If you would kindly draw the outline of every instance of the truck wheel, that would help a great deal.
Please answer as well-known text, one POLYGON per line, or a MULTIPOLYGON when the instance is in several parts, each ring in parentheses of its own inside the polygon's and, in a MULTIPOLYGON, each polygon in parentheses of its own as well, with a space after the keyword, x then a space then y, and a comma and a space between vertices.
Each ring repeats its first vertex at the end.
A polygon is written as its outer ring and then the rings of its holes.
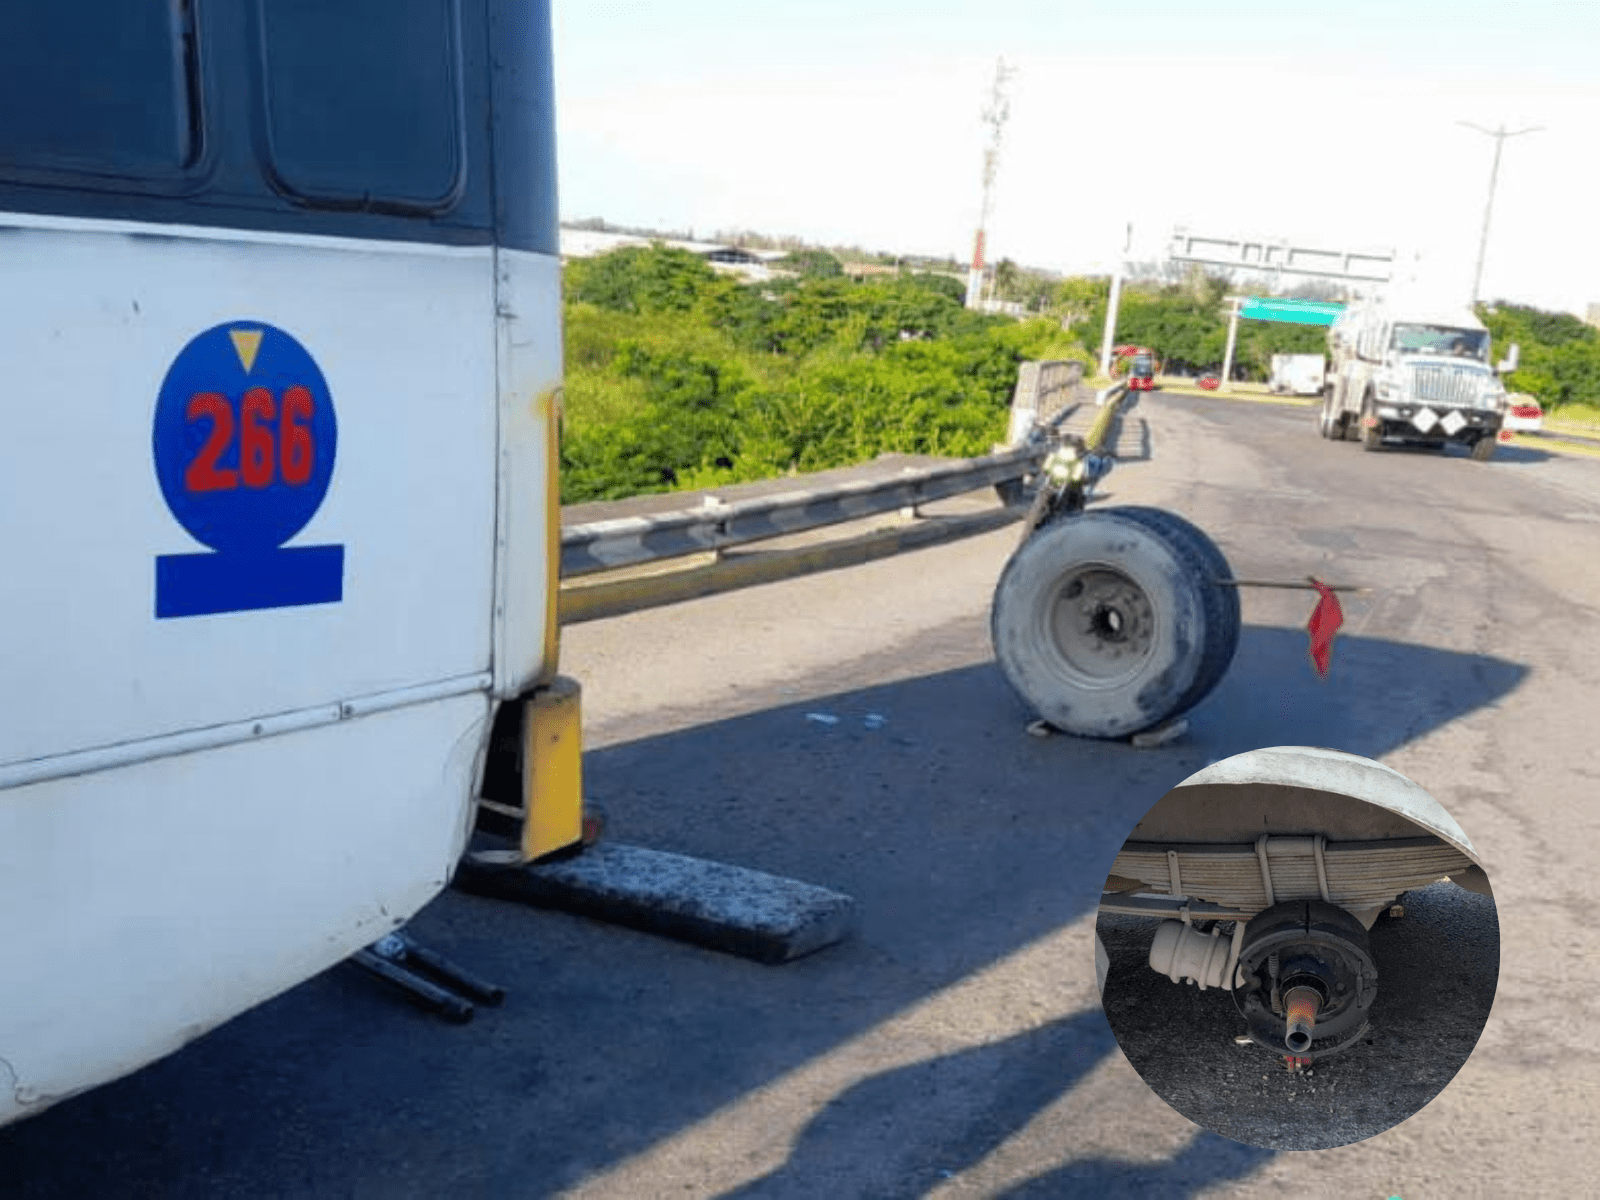
POLYGON ((1022 545, 1008 562, 995 589, 991 612, 991 635, 998 663, 1017 694, 1053 727, 1081 736, 1112 738, 1139 733, 1185 712, 1212 690, 1230 663, 1240 634, 1237 591, 1215 581, 1232 576, 1220 551, 1198 529, 1173 514, 1145 508, 1112 508, 1053 520, 1022 545))
POLYGON ((1331 440, 1342 440, 1343 432, 1333 406, 1333 394, 1331 389, 1326 389, 1323 395, 1323 402, 1319 422, 1319 431, 1322 437, 1331 440))
POLYGON ((1383 432, 1381 421, 1370 426, 1366 423, 1369 418, 1375 418, 1370 401, 1362 407, 1359 423, 1361 441, 1364 451, 1377 451, 1382 448, 1383 432))
POLYGON ((1208 535, 1183 517, 1165 510, 1140 506, 1123 506, 1113 510, 1139 522, 1159 535, 1186 541, 1200 568, 1199 579, 1213 588, 1220 606, 1209 630, 1212 637, 1206 648, 1205 666, 1189 692, 1180 701, 1178 712, 1188 711, 1206 697, 1221 680, 1236 653, 1242 624, 1238 587, 1216 585, 1215 581, 1233 579, 1232 568, 1222 551, 1208 535))
POLYGON ((1497 444, 1497 435, 1493 432, 1482 434, 1471 447, 1470 454, 1472 459, 1479 462, 1487 462, 1492 458, 1497 444))
POLYGON ((1361 440, 1361 429, 1359 417, 1359 413, 1353 414, 1344 411, 1343 401, 1341 400, 1340 430, 1344 439, 1353 442, 1361 440))

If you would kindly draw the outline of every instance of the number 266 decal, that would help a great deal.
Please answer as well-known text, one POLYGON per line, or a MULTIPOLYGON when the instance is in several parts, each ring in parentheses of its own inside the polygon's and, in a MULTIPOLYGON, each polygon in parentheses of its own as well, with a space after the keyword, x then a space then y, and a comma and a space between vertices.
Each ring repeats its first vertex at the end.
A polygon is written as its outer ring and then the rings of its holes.
POLYGON ((311 479, 315 438, 308 423, 315 411, 315 401, 306 386, 295 385, 284 391, 281 406, 269 389, 254 386, 243 394, 237 435, 239 468, 235 469, 217 465, 235 437, 234 410, 227 397, 217 392, 198 392, 188 401, 187 420, 209 419, 212 432, 185 472, 185 488, 192 493, 230 490, 240 486, 259 489, 269 486, 279 478, 292 486, 302 486, 311 479))
POLYGON ((156 556, 155 615, 160 619, 341 602, 344 550, 343 545, 286 546, 313 518, 329 490, 336 460, 337 428, 332 397, 316 361, 294 336, 267 323, 240 321, 216 326, 196 336, 180 351, 163 380, 155 409, 152 443, 155 472, 164 499, 175 520, 207 551, 156 556))

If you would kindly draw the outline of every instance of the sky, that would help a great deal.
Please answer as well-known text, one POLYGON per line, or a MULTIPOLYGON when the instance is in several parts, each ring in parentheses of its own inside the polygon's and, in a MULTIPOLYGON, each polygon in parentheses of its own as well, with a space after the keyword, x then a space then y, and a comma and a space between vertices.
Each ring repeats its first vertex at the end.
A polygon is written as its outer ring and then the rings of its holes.
POLYGON ((1066 273, 1110 272, 1131 222, 1135 260, 1159 256, 1175 226, 1206 235, 1281 239, 1338 249, 1394 248, 1427 288, 1468 298, 1482 229, 1496 140, 1460 125, 1541 130, 1504 139, 1480 295, 1580 314, 1600 297, 1600 240, 1592 214, 1600 180, 1600 6, 1532 0, 1492 7, 1347 0, 1338 4, 1146 3, 899 0, 678 0, 669 6, 553 0, 561 216, 712 234, 738 229, 896 253, 970 257, 980 207, 986 130, 981 117, 999 58, 1015 69, 987 233, 988 257, 1066 273))

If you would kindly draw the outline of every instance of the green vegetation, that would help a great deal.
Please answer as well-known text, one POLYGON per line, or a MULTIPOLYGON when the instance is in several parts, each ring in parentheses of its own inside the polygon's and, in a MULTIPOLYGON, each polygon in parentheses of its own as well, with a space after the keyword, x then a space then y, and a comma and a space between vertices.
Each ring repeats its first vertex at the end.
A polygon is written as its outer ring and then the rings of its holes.
POLYGON ((843 266, 837 257, 826 250, 816 249, 803 249, 790 252, 786 257, 778 261, 777 266, 793 271, 805 278, 837 278, 844 274, 843 266))
POLYGON ((1600 332, 1571 314, 1554 313, 1500 301, 1477 309, 1489 329, 1497 358, 1503 356, 1512 342, 1520 346, 1518 369, 1504 376, 1508 389, 1533 394, 1548 413, 1558 412, 1563 419, 1594 420, 1591 410, 1600 409, 1600 332))
POLYGON ((1018 363, 1029 358, 1087 357, 1053 320, 1020 321, 965 311, 946 278, 917 274, 860 284, 821 271, 765 285, 745 285, 718 274, 694 254, 659 246, 627 249, 567 264, 564 344, 566 348, 562 499, 569 503, 759 479, 859 462, 889 451, 957 456, 986 454, 1004 434, 1018 363))
MULTIPOLYGON (((1220 372, 1224 359, 1228 321, 1225 297, 1230 286, 1225 279, 1195 272, 1187 282, 1164 284, 1138 281, 1124 285, 1118 312, 1116 343, 1145 345, 1154 349, 1162 361, 1162 370, 1168 374, 1191 375, 1220 372)), ((1240 320, 1232 365, 1235 380, 1261 382, 1270 378, 1272 355, 1283 353, 1326 353, 1326 329, 1319 326, 1240 320)), ((1109 294, 1108 281, 1066 280, 1058 290, 1058 303, 1073 310, 1073 330, 1080 331, 1087 348, 1098 357, 1109 294)))
MULTIPOLYGON (((1070 358, 1095 363, 1110 289, 1105 279, 1048 280, 1005 263, 1005 291, 1037 307, 1039 314, 1023 321, 967 311, 962 281, 941 273, 914 272, 858 283, 842 273, 839 257, 822 250, 795 249, 787 261, 796 274, 767 284, 744 284, 717 273, 697 255, 656 245, 571 262, 566 269, 565 341, 566 355, 562 497, 568 503, 747 481, 856 463, 890 451, 967 457, 987 453, 1003 435, 1018 364, 1025 359, 1070 358)), ((1512 341, 1521 346, 1521 365, 1506 381, 1563 417, 1600 420, 1600 333, 1573 317, 1502 302, 1480 309, 1501 354, 1512 341)), ((1227 331, 1224 280, 1194 270, 1184 282, 1134 281, 1123 288, 1116 341, 1152 346, 1169 374, 1213 373, 1221 367, 1227 331)), ((1317 327, 1241 320, 1235 352, 1235 379, 1257 382, 1267 379, 1273 353, 1324 352, 1326 331, 1317 327)))

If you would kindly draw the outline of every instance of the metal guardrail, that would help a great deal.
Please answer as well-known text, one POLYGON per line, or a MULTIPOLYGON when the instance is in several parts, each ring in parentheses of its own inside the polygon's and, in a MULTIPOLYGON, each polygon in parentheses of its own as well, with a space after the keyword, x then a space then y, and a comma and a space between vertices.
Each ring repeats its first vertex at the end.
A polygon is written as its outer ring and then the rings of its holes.
POLYGON ((915 506, 1031 475, 1046 450, 1032 445, 1012 448, 992 455, 912 470, 894 478, 840 483, 824 489, 801 490, 726 504, 710 503, 698 508, 656 515, 605 520, 563 528, 561 573, 568 578, 751 543, 915 506))
POLYGON ((1129 394, 1126 382, 1111 385, 1097 394, 1096 402, 1098 411, 1095 419, 1084 439, 1086 453, 1099 455, 1109 437, 1113 422, 1119 417, 1121 401, 1129 394))
POLYGON ((784 581, 819 572, 860 565, 904 553, 998 530, 1015 522, 1021 513, 1017 507, 983 508, 976 512, 923 518, 852 536, 830 538, 826 542, 780 550, 736 552, 690 568, 653 571, 648 574, 633 574, 623 569, 562 582, 558 610, 561 625, 570 625, 745 588, 784 581))
MULTIPOLYGON (((567 579, 743 545, 924 504, 992 486, 1002 489, 1034 473, 1050 449, 1049 442, 1032 440, 991 455, 907 471, 900 476, 876 480, 854 481, 730 503, 709 501, 697 508, 654 515, 603 520, 565 527, 562 532, 561 574, 567 579)), ((1090 454, 1099 454, 1119 411, 1126 384, 1116 384, 1097 393, 1095 418, 1084 440, 1090 454)), ((1069 406, 1043 427, 1057 430, 1076 409, 1069 406)))

